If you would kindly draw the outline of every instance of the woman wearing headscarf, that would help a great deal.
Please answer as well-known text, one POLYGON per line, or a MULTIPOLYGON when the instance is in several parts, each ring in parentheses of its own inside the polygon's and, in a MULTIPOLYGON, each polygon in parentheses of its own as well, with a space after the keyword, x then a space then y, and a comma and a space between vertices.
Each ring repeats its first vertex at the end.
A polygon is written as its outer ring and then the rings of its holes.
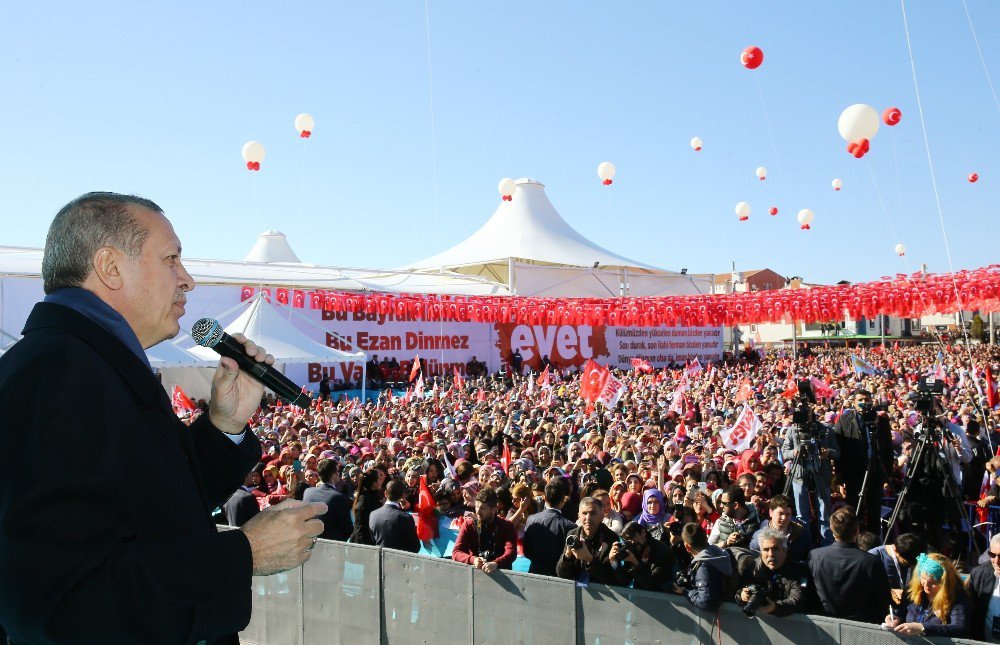
POLYGON ((739 466, 736 473, 736 479, 745 474, 750 474, 754 475, 763 470, 759 455, 754 449, 747 449, 741 454, 739 466))
POLYGON ((639 519, 639 523, 646 528, 649 534, 657 540, 662 540, 664 535, 665 528, 664 524, 672 518, 667 510, 662 492, 655 489, 648 489, 643 493, 642 507, 642 511, 639 519))
POLYGON ((944 636, 954 638, 968 635, 971 612, 969 600, 962 582, 950 560, 939 553, 918 555, 916 571, 909 584, 910 603, 905 619, 891 614, 885 618, 885 626, 904 636, 944 636))

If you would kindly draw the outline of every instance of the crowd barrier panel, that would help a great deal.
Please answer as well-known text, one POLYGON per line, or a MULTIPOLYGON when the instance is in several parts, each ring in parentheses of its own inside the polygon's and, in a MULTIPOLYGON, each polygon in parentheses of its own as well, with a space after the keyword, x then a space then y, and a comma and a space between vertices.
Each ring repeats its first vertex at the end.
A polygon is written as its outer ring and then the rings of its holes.
POLYGON ((732 643, 743 645, 899 645, 916 642, 951 644, 976 643, 967 639, 905 639, 873 625, 818 616, 796 615, 777 619, 759 611, 754 619, 747 618, 737 604, 727 601, 716 614, 695 609, 683 596, 592 584, 582 588, 573 581, 501 570, 491 575, 457 562, 374 547, 318 540, 310 560, 304 566, 282 574, 253 578, 253 612, 251 622, 240 635, 241 642, 265 645, 302 645, 322 643, 441 643, 609 645, 732 643))

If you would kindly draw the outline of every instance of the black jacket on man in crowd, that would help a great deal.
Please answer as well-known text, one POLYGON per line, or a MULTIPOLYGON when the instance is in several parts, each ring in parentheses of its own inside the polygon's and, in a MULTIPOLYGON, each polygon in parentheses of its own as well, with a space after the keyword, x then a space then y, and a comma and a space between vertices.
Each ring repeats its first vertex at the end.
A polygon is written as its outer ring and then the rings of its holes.
POLYGON ((71 307, 44 301, 36 304, 25 325, 24 337, 0 358, 0 408, 6 412, 0 432, 4 445, 16 445, 27 454, 47 454, 45 469, 30 460, 11 459, 0 471, 0 596, 0 621, 14 642, 179 643, 201 641, 234 643, 251 618, 252 564, 250 543, 242 531, 217 531, 210 514, 242 484, 262 452, 254 433, 247 432, 238 444, 212 425, 206 413, 187 427, 179 420, 166 393, 147 363, 105 328, 71 307), (150 503, 150 491, 163 491, 169 482, 170 503, 150 503))
POLYGON ((883 485, 892 471, 893 453, 892 436, 888 418, 881 414, 876 415, 875 423, 866 428, 861 421, 861 414, 854 408, 843 411, 835 426, 835 432, 840 446, 840 455, 836 463, 838 475, 844 478, 848 505, 856 509, 862 493, 861 488, 866 472, 870 469, 860 516, 863 529, 881 536, 881 497, 883 485))
POLYGON ((549 507, 538 513, 531 515, 526 522, 523 540, 523 548, 524 556, 530 560, 529 572, 543 575, 556 576, 556 565, 564 550, 567 535, 576 527, 574 523, 563 516, 560 510, 549 507))
POLYGON ((609 553, 612 545, 618 541, 619 536, 601 522, 594 536, 588 539, 584 539, 582 527, 575 527, 567 533, 582 539, 593 557, 591 562, 585 563, 574 557, 566 557, 565 552, 565 540, 563 547, 564 551, 558 560, 556 566, 556 575, 561 578, 582 581, 584 572, 589 572, 589 582, 610 585, 616 584, 615 573, 611 567, 609 559, 609 553))
POLYGON ((621 586, 631 586, 636 589, 661 592, 671 592, 674 579, 674 566, 675 560, 672 550, 664 543, 647 534, 646 538, 647 546, 645 552, 638 557, 638 565, 632 565, 628 562, 620 563, 613 563, 616 585, 621 586))
POLYGON ((241 527, 260 512, 260 508, 256 497, 244 487, 240 487, 223 505, 223 510, 226 523, 230 526, 241 527))
POLYGON ((350 537, 353 531, 353 523, 351 519, 351 500, 344 494, 338 491, 333 485, 326 483, 321 483, 315 487, 310 487, 304 492, 303 501, 308 502, 321 502, 327 504, 328 512, 320 517, 324 524, 324 531, 319 537, 323 539, 345 541, 350 537))
MULTIPOLYGON (((972 603, 972 610, 971 637, 978 639, 984 639, 985 620, 990 602, 999 581, 991 562, 987 562, 972 569, 966 584, 972 603)), ((985 635, 992 637, 992 633, 985 635)), ((997 629, 1000 631, 1000 624, 997 629)))
POLYGON ((685 590, 686 596, 695 607, 706 611, 715 612, 724 600, 727 582, 733 575, 732 563, 729 554, 720 547, 710 544, 695 555, 688 569, 688 574, 691 580, 691 587, 685 590))
POLYGON ((775 608, 770 615, 778 617, 788 616, 794 613, 805 613, 811 606, 811 598, 808 569, 803 565, 789 558, 781 568, 773 570, 766 566, 761 557, 745 558, 738 563, 738 571, 740 583, 736 601, 740 602, 739 595, 743 588, 752 585, 764 587, 767 598, 774 602, 775 608))
POLYGON ((410 514, 400 509, 398 505, 392 502, 386 502, 382 507, 372 512, 369 518, 369 527, 375 545, 387 548, 417 553, 420 548, 420 542, 416 532, 415 521, 410 514))
POLYGON ((856 543, 836 541, 832 545, 811 551, 808 563, 823 614, 832 617, 878 624, 883 621, 887 613, 889 593, 889 586, 884 567, 878 557, 859 549, 856 543))

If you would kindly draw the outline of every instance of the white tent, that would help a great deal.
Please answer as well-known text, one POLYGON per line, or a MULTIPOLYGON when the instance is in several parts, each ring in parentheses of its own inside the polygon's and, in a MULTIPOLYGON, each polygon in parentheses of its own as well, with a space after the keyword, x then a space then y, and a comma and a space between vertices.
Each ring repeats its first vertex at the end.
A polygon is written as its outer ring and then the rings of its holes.
MULTIPOLYGON (((269 286, 310 289, 400 293, 426 293, 460 295, 509 295, 506 286, 485 278, 464 274, 385 269, 352 268, 277 261, 234 261, 186 258, 183 263, 198 285, 269 286)), ((0 277, 41 279, 42 248, 0 246, 0 277)), ((266 252, 274 256, 273 249, 266 252)))
POLYGON ((211 360, 197 356, 167 340, 147 349, 146 354, 152 367, 158 369, 188 367, 214 367, 218 362, 218 356, 211 360))
MULTIPOLYGON (((267 349, 268 353, 274 356, 276 364, 315 362, 340 362, 365 360, 365 353, 360 351, 352 353, 337 350, 314 341, 298 329, 263 296, 259 294, 244 303, 246 309, 231 323, 225 327, 225 331, 230 334, 240 333, 267 349)), ((209 348, 195 346, 187 351, 199 357, 217 360, 219 355, 209 348)), ((284 306, 284 311, 294 311, 284 306)))
POLYGON ((516 189, 512 200, 502 202, 493 215, 478 231, 449 250, 410 265, 406 269, 445 271, 481 277, 504 284, 511 293, 523 296, 582 297, 652 296, 710 292, 711 280, 657 268, 619 255, 601 247, 579 233, 558 213, 545 194, 544 185, 533 179, 523 178, 516 181, 516 189))
MULTIPOLYGON (((244 308, 240 315, 225 327, 225 331, 230 334, 240 333, 264 347, 275 357, 275 363, 283 372, 286 365, 301 363, 333 363, 357 361, 364 365, 367 356, 361 351, 352 353, 336 350, 313 340, 293 325, 287 315, 299 316, 291 309, 283 306, 281 311, 259 294, 239 306, 244 308)), ((200 369, 182 368, 178 369, 166 368, 161 369, 163 386, 170 392, 174 384, 180 385, 191 398, 208 398, 211 390, 211 380, 220 357, 211 349, 195 345, 185 351, 213 367, 200 369)), ((217 318, 226 318, 233 310, 219 314, 217 318)), ((183 351, 178 345, 174 345, 175 349, 183 351)), ((188 336, 186 342, 193 342, 188 336)))
POLYGON ((302 263, 292 249, 284 234, 275 230, 270 230, 260 234, 255 245, 244 259, 245 262, 269 263, 302 263))

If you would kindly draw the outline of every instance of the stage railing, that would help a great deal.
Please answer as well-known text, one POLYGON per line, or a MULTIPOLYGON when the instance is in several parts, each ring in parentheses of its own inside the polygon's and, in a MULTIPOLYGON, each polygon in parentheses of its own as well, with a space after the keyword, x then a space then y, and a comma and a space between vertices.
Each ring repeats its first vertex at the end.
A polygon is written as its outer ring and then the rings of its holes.
MULTIPOLYGON (((847 644, 884 645, 912 642, 872 625, 805 615, 774 619, 760 611, 755 619, 747 619, 735 603, 724 603, 717 615, 698 610, 680 596, 592 584, 582 589, 572 581, 520 573, 499 571, 490 576, 465 564, 373 547, 318 541, 311 559, 302 567, 287 573, 253 579, 253 619, 241 636, 241 642, 271 645, 300 645, 318 643, 556 643, 602 645, 653 643, 738 643, 742 645, 800 644, 821 645, 847 644)), ((938 643, 971 643, 975 641, 954 639, 922 639, 938 643)))

